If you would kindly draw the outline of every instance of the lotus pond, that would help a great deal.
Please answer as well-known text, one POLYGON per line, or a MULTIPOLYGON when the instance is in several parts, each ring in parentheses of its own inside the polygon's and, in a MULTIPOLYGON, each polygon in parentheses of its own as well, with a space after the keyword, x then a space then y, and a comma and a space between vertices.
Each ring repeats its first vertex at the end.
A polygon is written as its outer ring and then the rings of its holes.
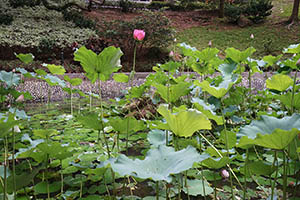
MULTIPOLYGON (((145 200, 178 199, 269 199, 300 199, 300 99, 298 73, 300 65, 300 44, 284 48, 282 56, 266 56, 260 59, 251 59, 255 49, 251 47, 243 51, 232 48, 225 49, 225 58, 219 58, 219 49, 209 48, 198 50, 184 43, 177 45, 184 58, 176 61, 171 57, 169 62, 152 67, 155 73, 149 75, 141 86, 132 86, 132 80, 135 75, 134 67, 130 76, 116 72, 121 68, 120 59, 122 52, 119 48, 109 47, 105 49, 98 55, 82 46, 75 52, 74 59, 80 63, 86 73, 88 80, 99 87, 99 94, 88 93, 75 89, 83 80, 66 76, 62 80, 55 75, 64 75, 65 71, 62 66, 46 64, 49 73, 40 69, 31 72, 18 68, 12 72, 0 71, 0 99, 1 103, 0 124, 1 163, 0 168, 0 191, 1 199, 80 199, 84 200, 109 199, 141 199, 145 200), (16 86, 22 83, 23 77, 43 80, 51 86, 58 85, 71 95, 65 107, 50 102, 39 108, 37 107, 24 111, 24 100, 30 99, 30 94, 15 90, 16 86), (103 100, 101 96, 101 85, 112 77, 116 81, 128 84, 128 89, 121 98, 103 100), (258 90, 252 86, 254 73, 261 73, 272 66, 280 69, 265 81, 265 90, 258 90), (248 73, 248 84, 245 88, 241 83, 241 74, 248 73), (82 96, 79 101, 74 98, 75 94, 82 96), (194 73, 181 73, 184 69, 194 73)), ((25 63, 30 63, 33 59, 32 54, 20 54, 16 56, 25 63)))

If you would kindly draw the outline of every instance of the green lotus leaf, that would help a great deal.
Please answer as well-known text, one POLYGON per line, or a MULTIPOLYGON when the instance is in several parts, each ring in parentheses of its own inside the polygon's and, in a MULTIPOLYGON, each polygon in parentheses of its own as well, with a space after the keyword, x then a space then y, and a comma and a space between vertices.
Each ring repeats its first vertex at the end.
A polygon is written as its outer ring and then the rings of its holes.
POLYGON ((160 68, 166 71, 173 72, 175 72, 182 64, 177 62, 171 61, 168 62, 160 66, 160 68))
POLYGON ((202 161, 202 164, 208 167, 208 168, 215 169, 219 169, 227 165, 230 161, 231 160, 227 157, 217 158, 215 158, 210 157, 202 161))
MULTIPOLYGON (((147 138, 150 144, 154 146, 165 145, 166 145, 166 131, 165 131, 154 129, 155 130, 151 130, 148 134, 147 138)), ((168 140, 171 140, 171 136, 168 132, 168 140)))
POLYGON ((34 71, 38 74, 37 75, 44 76, 48 75, 46 74, 48 73, 41 69, 37 69, 34 71))
POLYGON ((127 133, 127 128, 128 130, 128 132, 131 133, 139 131, 144 129, 145 127, 144 123, 142 120, 138 120, 133 117, 119 118, 121 117, 114 117, 116 118, 111 118, 109 119, 109 123, 114 129, 116 131, 122 134, 123 133, 127 133))
POLYGON ((59 85, 59 86, 63 87, 67 86, 65 84, 65 82, 66 81, 62 80, 56 76, 50 75, 52 74, 48 74, 40 79, 44 80, 51 86, 59 85))
POLYGON ((284 49, 283 52, 284 53, 288 53, 295 54, 300 53, 300 45, 298 44, 292 44, 294 45, 290 45, 289 47, 284 49))
POLYGON ((31 63, 34 59, 34 58, 33 54, 29 53, 30 54, 25 54, 19 53, 21 54, 15 54, 17 58, 19 58, 23 63, 27 64, 31 63))
MULTIPOLYGON (((291 105, 292 101, 292 92, 287 92, 287 93, 279 95, 274 95, 271 97, 275 97, 273 98, 280 100, 282 104, 286 106, 287 108, 291 108, 292 104, 291 105)), ((296 109, 300 109, 300 93, 296 93, 295 95, 294 93, 294 106, 296 109)))
POLYGON ((75 61, 79 61, 87 75, 88 78, 93 82, 99 78, 100 78, 100 80, 104 81, 108 80, 113 72, 115 72, 121 67, 120 62, 120 58, 123 54, 120 48, 116 48, 112 46, 106 48, 98 55, 92 51, 87 49, 84 46, 80 48, 74 53, 74 59, 75 61), (99 73, 100 77, 97 77, 99 73))
POLYGON ((274 117, 268 116, 262 116, 260 121, 255 120, 251 122, 251 124, 246 126, 242 128, 237 135, 242 137, 238 146, 253 145, 257 145, 262 146, 267 148, 278 149, 282 149, 286 147, 297 135, 300 131, 300 114, 294 114, 291 116, 285 117, 281 119, 278 119, 274 117), (246 138, 241 136, 245 136, 249 138, 246 138))
POLYGON ((63 66, 60 65, 48 64, 46 65, 50 72, 55 75, 63 75, 66 71, 63 66))
POLYGON ((161 105, 157 110, 166 120, 170 130, 176 135, 182 137, 189 137, 193 135, 196 131, 204 129, 208 130, 211 129, 211 123, 204 114, 194 109, 185 110, 181 110, 177 113, 173 113, 172 114, 170 110, 168 110, 167 105, 161 105))
POLYGON ((196 51, 199 51, 194 47, 190 47, 192 46, 185 44, 187 43, 181 43, 176 46, 180 47, 181 50, 185 57, 186 56, 193 56, 196 51))
POLYGON ((4 139, 5 136, 11 132, 11 130, 14 126, 19 124, 19 121, 18 121, 14 119, 14 114, 13 116, 12 114, 8 116, 5 120, 1 118, 0 121, 0 138, 4 139))
POLYGON ((113 78, 116 82, 127 83, 129 80, 129 78, 126 74, 120 73, 116 74, 115 75, 114 73, 113 78))
POLYGON ((0 83, 1 81, 4 82, 7 86, 8 87, 17 86, 19 84, 20 78, 18 75, 12 72, 7 72, 3 70, 1 71, 0 72, 0 83))
POLYGON ((64 79, 68 82, 73 86, 77 86, 81 84, 82 83, 82 79, 80 78, 74 78, 72 79, 68 76, 64 76, 64 79))
POLYGON ((190 90, 189 88, 191 85, 191 83, 187 82, 180 82, 177 84, 172 85, 168 88, 167 86, 160 84, 154 83, 153 86, 156 87, 157 91, 163 99, 167 102, 175 102, 181 97, 188 94, 190 90))
POLYGON ((225 63, 220 65, 219 65, 218 69, 222 74, 224 77, 228 76, 232 76, 234 72, 237 68, 237 64, 235 63, 225 63))
POLYGON ((216 58, 217 58, 217 54, 219 53, 219 50, 215 48, 206 48, 201 51, 197 51, 196 50, 195 55, 200 61, 204 61, 207 62, 207 63, 216 58))
POLYGON ((187 187, 184 187, 183 190, 185 193, 190 195, 195 196, 201 195, 202 196, 206 196, 212 193, 213 193, 214 189, 208 185, 210 184, 205 180, 197 180, 199 179, 192 180, 188 179, 187 182, 187 187), (187 188, 188 186, 188 190, 187 188))
POLYGON ((197 98, 193 98, 192 101, 193 104, 195 105, 196 109, 203 113, 203 114, 207 116, 207 118, 214 120, 218 125, 222 125, 223 123, 222 116, 217 116, 215 112, 214 113, 215 107, 216 106, 209 104, 205 103, 202 99, 197 98))
POLYGON ((61 184, 60 182, 55 182, 51 183, 48 185, 46 181, 42 181, 44 182, 40 182, 34 186, 34 192, 38 194, 47 194, 48 190, 50 193, 59 191, 60 190, 61 184))
POLYGON ((288 87, 292 86, 294 80, 287 75, 281 74, 277 74, 275 75, 274 75, 270 78, 266 80, 266 86, 267 88, 279 91, 285 91, 288 87))
POLYGON ((97 113, 89 113, 89 114, 84 116, 82 115, 77 117, 77 119, 82 125, 95 130, 102 130, 102 125, 99 114, 97 113))
POLYGON ((205 155, 200 155, 194 147, 190 146, 186 148, 179 151, 175 151, 174 148, 165 146, 166 145, 161 145, 156 148, 150 149, 147 154, 144 160, 137 159, 133 160, 129 158, 122 154, 117 158, 113 161, 111 159, 110 163, 113 170, 118 173, 122 176, 129 175, 144 179, 150 178, 155 181, 160 181, 164 180, 168 182, 172 181, 171 175, 180 173, 191 168, 195 162, 200 162, 208 157, 205 155))
POLYGON ((237 77, 230 77, 232 78, 227 78, 222 81, 219 85, 218 87, 212 86, 211 86, 209 82, 205 80, 202 82, 197 81, 199 80, 194 81, 194 84, 200 87, 205 91, 212 95, 213 96, 217 98, 220 98, 224 96, 231 88, 233 84, 237 81, 237 77))
POLYGON ((270 55, 266 56, 263 57, 263 62, 264 60, 267 64, 266 67, 271 66, 273 66, 275 63, 276 65, 276 63, 282 56, 283 55, 275 56, 277 57, 270 55))
POLYGON ((247 48, 245 51, 240 51, 234 48, 228 48, 225 50, 226 56, 226 58, 229 58, 233 60, 234 62, 239 63, 245 62, 247 59, 249 57, 257 50, 252 47, 247 48))

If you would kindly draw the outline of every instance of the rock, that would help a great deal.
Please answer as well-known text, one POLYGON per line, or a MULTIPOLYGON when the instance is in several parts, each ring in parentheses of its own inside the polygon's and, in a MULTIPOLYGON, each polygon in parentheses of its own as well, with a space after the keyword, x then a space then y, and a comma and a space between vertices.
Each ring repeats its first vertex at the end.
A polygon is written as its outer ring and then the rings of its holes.
POLYGON ((249 26, 251 26, 253 24, 251 20, 250 20, 246 17, 243 15, 241 15, 237 22, 238 26, 242 28, 249 26))

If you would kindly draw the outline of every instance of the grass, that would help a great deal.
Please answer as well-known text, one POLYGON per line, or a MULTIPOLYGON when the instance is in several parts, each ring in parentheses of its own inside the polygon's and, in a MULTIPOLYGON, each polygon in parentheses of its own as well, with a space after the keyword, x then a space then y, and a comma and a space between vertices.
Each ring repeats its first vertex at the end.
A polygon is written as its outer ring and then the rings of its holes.
POLYGON ((262 25, 258 26, 254 26, 245 28, 232 27, 231 29, 219 28, 214 26, 204 27, 197 27, 185 30, 177 35, 177 42, 184 42, 193 46, 200 50, 208 47, 209 41, 212 41, 212 45, 217 48, 223 51, 228 47, 233 47, 238 49, 243 50, 251 46, 257 49, 255 56, 261 56, 269 54, 279 54, 283 48, 288 47, 290 44, 299 43, 300 41, 299 37, 300 31, 299 29, 287 30, 289 29, 283 27, 279 27, 275 28, 267 25, 262 25), (252 33, 254 35, 254 39, 249 38, 252 33))
POLYGON ((282 50, 292 44, 300 43, 300 30, 297 24, 290 29, 278 22, 281 22, 288 19, 291 13, 293 4, 293 0, 283 1, 285 0, 273 0, 273 8, 272 15, 266 19, 265 23, 249 26, 251 27, 241 28, 236 25, 227 24, 222 20, 217 19, 209 26, 192 28, 179 32, 177 36, 177 42, 184 42, 200 50, 207 47, 210 40, 213 46, 223 51, 228 47, 233 47, 242 50, 252 46, 257 50, 255 54, 256 57, 272 54, 276 55, 280 54, 282 50), (254 34, 254 39, 250 39, 250 34, 254 34))

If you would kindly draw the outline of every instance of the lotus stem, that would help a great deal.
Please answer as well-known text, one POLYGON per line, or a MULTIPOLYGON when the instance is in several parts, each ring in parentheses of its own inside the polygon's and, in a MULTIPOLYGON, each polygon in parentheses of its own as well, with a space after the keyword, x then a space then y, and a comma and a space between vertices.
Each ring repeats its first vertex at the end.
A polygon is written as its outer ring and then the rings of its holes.
MULTIPOLYGON (((204 180, 203 169, 201 165, 201 170, 202 182, 203 192, 204 200, 206 200, 206 196, 205 187, 204 180)), ((200 148, 200 152, 201 154, 202 146, 202 141, 200 138, 199 142, 200 148)))
MULTIPOLYGON (((295 188, 294 189, 293 196, 296 196, 298 186, 298 182, 300 179, 300 173, 297 173, 297 175, 295 171, 296 177, 295 188)), ((298 145, 297 146, 297 142, 295 138, 294 141, 296 149, 297 149, 298 145)), ((300 155, 298 152, 297 154, 299 162, 300 160, 300 155)), ((295 162, 295 169, 296 171, 296 167, 298 162, 295 162)))
POLYGON ((157 180, 156 183, 156 200, 159 200, 159 184, 157 180))
POLYGON ((63 179, 63 174, 62 170, 63 172, 62 165, 62 160, 60 160, 61 170, 60 172, 61 176, 61 194, 63 194, 64 182, 63 184, 64 178, 63 179))
MULTIPOLYGON (((208 139, 199 132, 199 135, 213 148, 217 153, 220 157, 221 158, 223 158, 223 156, 215 146, 211 143, 210 142, 208 139)), ((241 183, 236 175, 232 169, 229 164, 226 164, 226 165, 229 169, 232 174, 238 183, 241 188, 243 189, 243 187, 241 183)))
POLYGON ((287 166, 286 166, 287 164, 287 160, 284 150, 282 150, 283 154, 283 177, 282 175, 283 181, 283 200, 286 200, 287 198, 287 166))
MULTIPOLYGON (((271 176, 270 174, 271 188, 271 200, 275 199, 274 198, 275 185, 277 177, 278 171, 278 165, 275 173, 275 175, 274 179, 272 182, 271 176)), ((277 151, 275 151, 274 154, 274 159, 272 163, 272 170, 275 166, 276 161, 277 163, 277 151)))
POLYGON ((244 168, 244 182, 243 195, 243 199, 246 199, 246 195, 247 191, 246 192, 247 186, 247 176, 248 166, 249 152, 249 148, 247 148, 246 151, 246 158, 244 168))
POLYGON ((293 85, 292 92, 291 107, 291 114, 295 113, 294 112, 294 105, 295 101, 294 103, 295 89, 296 83, 297 73, 297 69, 294 75, 293 85))
MULTIPOLYGON (((224 106, 222 98, 221 97, 221 101, 222 111, 221 110, 223 123, 225 134, 225 144, 227 152, 227 156, 229 159, 229 152, 228 139, 228 135, 227 130, 225 117, 223 112, 224 108, 224 106)), ((229 175, 231 190, 232 200, 235 200, 233 188, 232 173, 231 173, 230 177, 229 175)), ((229 166, 231 165, 229 164, 228 164, 229 166)))
POLYGON ((17 195, 16 194, 16 176, 15 161, 15 132, 12 128, 12 138, 13 148, 12 155, 13 175, 12 173, 13 179, 13 188, 14 200, 16 200, 17 195))
POLYGON ((8 151, 7 142, 7 138, 5 135, 4 151, 4 179, 3 183, 4 181, 3 194, 3 200, 6 200, 7 198, 7 157, 8 151))
MULTIPOLYGON (((189 191, 189 187, 187 183, 187 171, 185 171, 185 185, 187 192, 187 196, 188 200, 190 200, 189 191)), ((205 195, 204 194, 204 196, 205 196, 205 195)))
POLYGON ((71 93, 70 91, 70 95, 71 105, 70 103, 71 106, 71 114, 73 117, 73 97, 72 90, 72 86, 71 84, 70 89, 71 93))

